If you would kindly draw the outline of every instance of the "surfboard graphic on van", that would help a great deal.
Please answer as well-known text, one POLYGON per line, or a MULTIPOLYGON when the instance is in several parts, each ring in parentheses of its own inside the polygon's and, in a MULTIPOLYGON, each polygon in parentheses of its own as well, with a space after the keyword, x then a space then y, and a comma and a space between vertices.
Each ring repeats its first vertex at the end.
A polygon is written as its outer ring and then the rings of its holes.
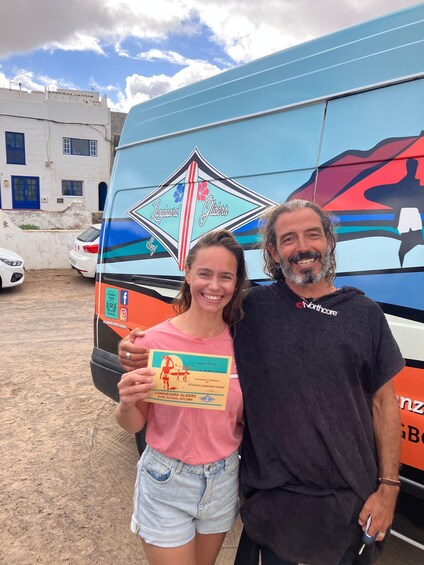
POLYGON ((269 206, 276 203, 227 177, 205 160, 196 147, 186 161, 147 197, 138 202, 128 210, 127 214, 156 238, 169 252, 177 262, 180 271, 184 270, 185 259, 189 250, 205 232, 215 229, 227 229, 233 231, 258 217, 269 206))

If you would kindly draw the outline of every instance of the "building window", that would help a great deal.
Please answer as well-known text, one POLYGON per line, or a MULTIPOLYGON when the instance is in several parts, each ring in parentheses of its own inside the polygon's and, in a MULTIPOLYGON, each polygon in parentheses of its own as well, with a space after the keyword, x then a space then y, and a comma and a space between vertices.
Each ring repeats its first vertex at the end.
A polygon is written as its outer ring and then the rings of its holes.
POLYGON ((21 164, 25 165, 25 139, 23 133, 11 132, 5 132, 6 140, 6 162, 9 164, 21 164))
POLYGON ((63 153, 69 155, 71 154, 71 139, 69 138, 63 138, 63 153))
POLYGON ((90 156, 97 156, 97 141, 95 140, 90 140, 90 156))
POLYGON ((67 196, 81 196, 83 195, 82 186, 82 181, 66 180, 62 180, 62 195, 67 196))
POLYGON ((65 137, 63 139, 63 153, 66 155, 70 155, 89 156, 93 157, 97 156, 97 141, 95 140, 81 139, 65 137))

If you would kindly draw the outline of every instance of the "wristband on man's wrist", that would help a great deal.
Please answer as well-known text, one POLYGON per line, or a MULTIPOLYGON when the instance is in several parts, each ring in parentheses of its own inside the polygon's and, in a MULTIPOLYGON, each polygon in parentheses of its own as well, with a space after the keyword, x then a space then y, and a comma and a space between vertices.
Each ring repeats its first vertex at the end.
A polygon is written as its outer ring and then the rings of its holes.
POLYGON ((381 484, 382 484, 390 486, 400 487, 401 485, 401 481, 399 480, 391 479, 389 478, 379 477, 378 481, 380 485, 381 484))

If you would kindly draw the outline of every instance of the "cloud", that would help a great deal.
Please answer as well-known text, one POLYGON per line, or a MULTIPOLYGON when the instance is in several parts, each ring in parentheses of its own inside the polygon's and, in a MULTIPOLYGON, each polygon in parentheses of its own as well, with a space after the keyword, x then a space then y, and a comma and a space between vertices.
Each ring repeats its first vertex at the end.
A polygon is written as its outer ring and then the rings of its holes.
POLYGON ((0 72, 0 88, 10 88, 10 81, 8 77, 2 72, 0 72))
POLYGON ((336 30, 373 17, 417 3, 416 0, 346 0, 319 0, 263 0, 259 2, 248 2, 241 0, 173 0, 72 0, 65 2, 46 0, 18 0, 0 3, 0 20, 3 24, 0 39, 0 58, 12 54, 30 52, 37 49, 91 50, 102 55, 104 45, 116 45, 118 49, 123 39, 129 37, 162 41, 170 34, 180 34, 188 36, 198 33, 200 24, 211 30, 212 38, 237 63, 245 61, 336 30))
POLYGON ((47 44, 43 47, 44 49, 52 52, 58 49, 65 51, 91 51, 100 55, 104 55, 105 53, 103 48, 97 38, 87 36, 82 34, 76 33, 75 35, 66 40, 60 42, 54 41, 47 44))
POLYGON ((196 0, 195 4, 203 24, 209 27, 213 38, 232 59, 236 63, 242 63, 341 29, 386 13, 399 10, 410 5, 416 4, 417 0, 337 0, 321 0, 317 2, 312 0, 268 0, 257 2, 247 2, 243 0, 234 0, 224 3, 207 0, 196 0))
POLYGON ((117 93, 122 91, 122 90, 119 86, 110 84, 108 85, 103 85, 99 84, 93 77, 90 80, 90 85, 93 90, 100 92, 113 93, 117 93))
POLYGON ((0 57, 18 53, 26 53, 38 49, 73 49, 78 50, 91 49, 97 52, 102 52, 101 44, 115 44, 127 37, 149 38, 158 40, 163 38, 169 33, 184 29, 180 19, 190 18, 191 9, 188 2, 181 0, 92 0, 67 0, 66 2, 46 0, 19 0, 12 2, 0 2, 0 20, 3 24, 0 39, 0 57))
POLYGON ((221 69, 211 64, 194 61, 173 75, 169 76, 164 74, 156 75, 149 77, 136 74, 127 77, 126 84, 125 93, 120 93, 118 97, 118 102, 109 104, 113 109, 126 112, 135 104, 139 103, 192 83, 212 76, 220 72, 221 69))
POLYGON ((21 88, 27 90, 44 90, 44 88, 38 83, 33 80, 33 74, 27 71, 23 70, 22 72, 18 74, 12 79, 11 84, 12 86, 21 88))
POLYGON ((139 52, 135 58, 142 60, 149 61, 164 61, 183 66, 189 65, 195 63, 196 61, 192 59, 186 58, 180 54, 174 51, 162 51, 158 49, 151 49, 146 52, 139 52))
MULTIPOLYGON (((97 1, 87 2, 80 0, 67 0, 67 2, 52 2, 48 0, 38 0, 34 2, 30 0, 20 0, 0 3, 0 21, 2 21, 2 33, 0 37, 0 56, 4 57, 10 54, 23 53, 42 48, 56 48, 63 45, 65 49, 72 41, 75 47, 81 42, 87 43, 86 37, 99 37, 103 34, 101 30, 106 30, 108 22, 101 10, 101 3, 97 1)), ((95 40, 90 43, 95 45, 95 40)))
MULTIPOLYGON (((96 91, 108 94, 108 105, 113 110, 126 112, 135 104, 142 102, 203 79, 208 78, 223 71, 219 67, 204 61, 188 59, 177 56, 171 52, 161 52, 153 49, 146 58, 153 60, 157 59, 174 62, 184 67, 173 75, 159 74, 151 76, 145 76, 138 74, 134 74, 126 78, 126 84, 124 92, 118 85, 108 84, 100 84, 93 76, 89 82, 90 88, 96 91), (111 96, 116 98, 115 103, 111 96)), ((44 75, 38 75, 30 70, 20 69, 9 79, 4 73, 0 73, 0 88, 19 88, 30 91, 44 91, 46 87, 53 91, 59 88, 80 89, 76 85, 62 78, 54 78, 44 75)))
POLYGON ((13 76, 6 77, 5 73, 0 73, 0 88, 11 88, 15 89, 19 88, 30 91, 44 91, 46 87, 53 92, 59 88, 65 88, 74 89, 77 87, 71 82, 62 78, 53 78, 46 75, 38 75, 32 71, 25 69, 16 69, 13 76))
MULTIPOLYGON (((218 73, 230 65, 243 63, 296 44, 416 3, 416 0, 347 0, 319 0, 262 0, 258 3, 241 0, 125 0, 69 0, 65 2, 46 0, 15 0, 0 2, 0 20, 3 24, 0 39, 0 57, 26 53, 41 49, 53 52, 57 50, 91 52, 103 57, 110 56, 111 46, 120 57, 151 63, 168 63, 182 68, 174 74, 157 73, 152 76, 133 74, 126 78, 125 89, 117 94, 119 87, 115 85, 99 86, 99 79, 92 78, 88 86, 110 94, 116 101, 110 105, 125 112, 132 105, 218 73), (188 57, 184 50, 191 47, 190 40, 202 34, 202 55, 188 57), (129 38, 137 41, 141 47, 135 54, 127 49, 129 38), (206 62, 204 53, 214 53, 206 62)), ((0 72, 0 83, 8 88, 10 81, 30 90, 43 90, 45 86, 54 89, 59 85, 66 88, 88 88, 83 85, 73 85, 67 81, 20 69, 12 72, 9 78, 0 72)))

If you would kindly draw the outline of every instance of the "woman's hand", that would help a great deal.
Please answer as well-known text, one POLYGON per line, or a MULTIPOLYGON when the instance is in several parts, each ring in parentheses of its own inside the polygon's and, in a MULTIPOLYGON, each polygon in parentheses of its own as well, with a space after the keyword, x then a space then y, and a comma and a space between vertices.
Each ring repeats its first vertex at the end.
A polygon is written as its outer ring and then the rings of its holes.
POLYGON ((137 369, 123 374, 119 383, 118 384, 118 388, 120 399, 120 403, 125 407, 134 406, 138 401, 142 401, 149 397, 149 392, 154 386, 152 378, 155 374, 154 370, 146 368, 142 369, 137 369))

